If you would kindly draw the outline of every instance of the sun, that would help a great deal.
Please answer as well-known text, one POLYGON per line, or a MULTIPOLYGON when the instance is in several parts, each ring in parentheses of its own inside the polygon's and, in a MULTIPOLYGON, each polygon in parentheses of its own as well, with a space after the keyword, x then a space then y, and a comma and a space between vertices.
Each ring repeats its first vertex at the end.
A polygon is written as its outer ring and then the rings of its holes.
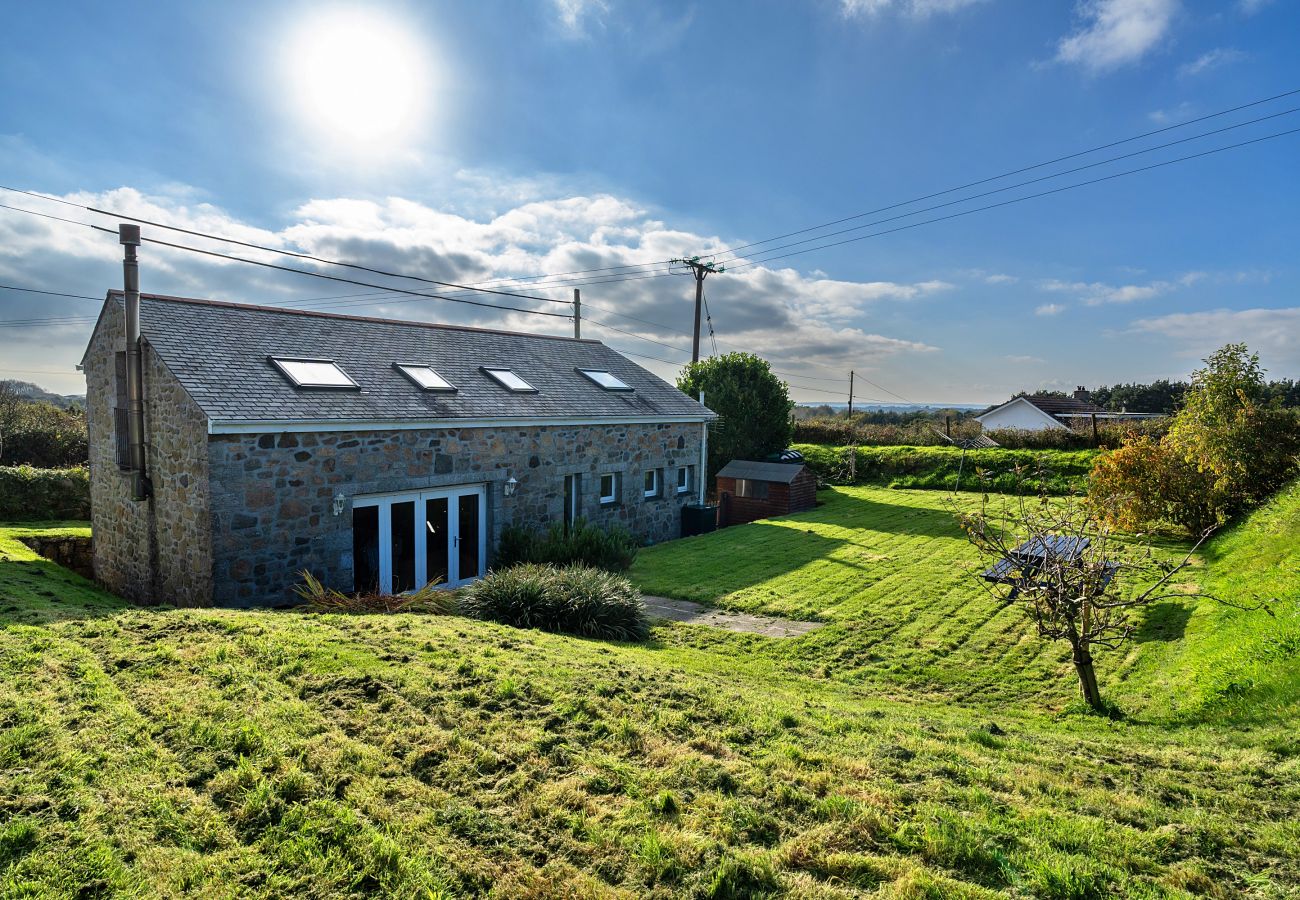
POLYGON ((414 28, 369 9, 342 8, 314 14, 289 41, 285 58, 291 87, 291 102, 300 119, 323 139, 338 142, 350 149, 375 149, 402 150, 425 123, 432 86, 433 72, 426 48, 419 42, 414 28))

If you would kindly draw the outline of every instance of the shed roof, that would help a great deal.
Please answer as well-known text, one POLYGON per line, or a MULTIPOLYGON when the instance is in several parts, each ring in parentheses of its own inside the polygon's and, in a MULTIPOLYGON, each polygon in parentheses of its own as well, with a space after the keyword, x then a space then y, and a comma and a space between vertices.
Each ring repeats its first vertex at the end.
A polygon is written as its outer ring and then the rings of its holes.
POLYGON ((742 460, 731 460, 717 473, 717 477, 723 477, 790 484, 802 472, 806 469, 806 465, 742 460))
MULTIPOLYGON (((695 400, 598 341, 430 323, 392 320, 157 295, 142 295, 141 333, 213 423, 341 422, 413 423, 445 420, 560 419, 703 421, 715 417, 695 400), (334 360, 358 385, 359 390, 296 389, 269 360, 270 356, 334 360), (393 366, 397 363, 430 365, 457 389, 454 393, 423 391, 393 366), (510 368, 536 389, 535 393, 511 392, 482 371, 482 367, 510 368), (576 370, 607 370, 627 384, 631 391, 607 391, 576 370)), ((123 305, 121 291, 111 291, 106 302, 123 305)))

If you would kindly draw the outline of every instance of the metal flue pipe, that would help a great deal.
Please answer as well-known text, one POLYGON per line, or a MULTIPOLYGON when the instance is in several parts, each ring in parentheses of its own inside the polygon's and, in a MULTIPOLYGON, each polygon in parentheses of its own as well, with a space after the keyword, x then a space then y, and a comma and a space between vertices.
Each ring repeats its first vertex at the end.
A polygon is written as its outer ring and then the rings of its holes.
POLYGON ((140 298, 137 248, 141 242, 139 225, 122 223, 119 227, 119 242, 124 248, 123 271, 124 277, 129 453, 132 499, 140 502, 148 498, 148 484, 145 467, 145 455, 142 358, 141 350, 140 298))

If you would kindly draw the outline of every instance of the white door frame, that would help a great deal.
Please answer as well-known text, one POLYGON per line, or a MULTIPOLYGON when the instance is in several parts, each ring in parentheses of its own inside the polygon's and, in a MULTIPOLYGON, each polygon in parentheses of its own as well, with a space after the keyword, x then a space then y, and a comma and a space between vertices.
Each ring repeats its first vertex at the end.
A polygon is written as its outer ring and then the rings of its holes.
POLYGON ((448 502, 448 531, 447 540, 448 580, 437 587, 458 587, 482 575, 486 568, 487 546, 487 485, 476 484, 424 490, 355 496, 352 501, 352 508, 378 507, 379 589, 385 593, 391 593, 393 574, 391 511, 393 504, 412 502, 414 507, 415 545, 415 581, 418 586, 426 585, 428 577, 427 540, 424 536, 427 501, 446 498, 448 502), (462 578, 459 572, 459 497, 476 496, 478 500, 478 576, 462 578))

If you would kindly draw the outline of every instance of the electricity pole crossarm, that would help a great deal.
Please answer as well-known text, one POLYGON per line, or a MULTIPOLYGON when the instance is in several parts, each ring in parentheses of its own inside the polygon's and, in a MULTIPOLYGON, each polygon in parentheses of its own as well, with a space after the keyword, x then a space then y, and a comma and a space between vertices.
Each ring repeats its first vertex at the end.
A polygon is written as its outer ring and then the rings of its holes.
POLYGON ((692 362, 699 362, 699 352, 703 295, 703 282, 709 274, 725 272, 725 266, 716 266, 712 263, 703 261, 697 256, 692 257, 673 259, 671 263, 681 265, 692 269, 696 282, 696 286, 692 354, 692 362))

